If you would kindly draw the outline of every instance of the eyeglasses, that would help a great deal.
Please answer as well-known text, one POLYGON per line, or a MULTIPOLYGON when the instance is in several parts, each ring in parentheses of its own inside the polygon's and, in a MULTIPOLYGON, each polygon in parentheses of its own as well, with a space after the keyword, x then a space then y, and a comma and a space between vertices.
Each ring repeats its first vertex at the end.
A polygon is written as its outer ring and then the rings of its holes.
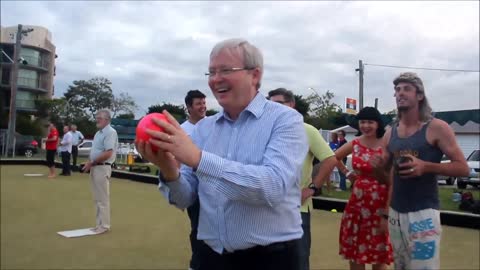
POLYGON ((278 100, 274 102, 282 104, 284 104, 288 103, 288 101, 284 101, 278 100))
POLYGON ((251 68, 241 67, 243 68, 237 67, 238 68, 233 67, 235 68, 222 68, 216 71, 214 69, 204 74, 210 78, 211 78, 218 74, 219 76, 224 77, 234 72, 238 71, 247 70, 252 70, 256 68, 251 68))

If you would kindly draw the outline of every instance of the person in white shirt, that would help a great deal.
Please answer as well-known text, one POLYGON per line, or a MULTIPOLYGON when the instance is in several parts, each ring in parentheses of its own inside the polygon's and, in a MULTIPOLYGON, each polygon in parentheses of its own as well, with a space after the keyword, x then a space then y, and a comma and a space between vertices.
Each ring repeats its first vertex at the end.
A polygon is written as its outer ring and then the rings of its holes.
POLYGON ((70 158, 72 150, 72 135, 69 131, 69 126, 64 126, 63 130, 64 134, 59 148, 61 154, 62 160, 62 172, 60 175, 66 176, 70 176, 71 175, 70 162, 70 158))
MULTIPOLYGON (((181 125, 182 129, 189 135, 191 135, 193 131, 196 124, 201 120, 206 117, 206 97, 201 91, 197 90, 190 90, 187 94, 185 98, 185 104, 186 104, 189 116, 187 120, 181 125)), ((199 215, 199 200, 197 199, 195 203, 191 206, 187 208, 187 212, 191 222, 191 227, 190 240, 192 252, 189 269, 196 270, 194 269, 199 269, 199 248, 200 242, 197 238, 197 231, 199 215)))
POLYGON ((199 121, 206 117, 206 97, 201 91, 197 90, 190 90, 185 98, 185 103, 187 107, 188 114, 188 118, 185 122, 181 124, 182 129, 184 129, 187 134, 191 135, 196 124, 199 121))
POLYGON ((81 132, 77 130, 77 126, 74 124, 73 123, 70 127, 70 132, 72 136, 72 149, 71 153, 72 161, 72 170, 74 170, 74 171, 78 169, 76 163, 77 165, 78 149, 78 145, 82 143, 84 141, 84 137, 82 133, 81 132))

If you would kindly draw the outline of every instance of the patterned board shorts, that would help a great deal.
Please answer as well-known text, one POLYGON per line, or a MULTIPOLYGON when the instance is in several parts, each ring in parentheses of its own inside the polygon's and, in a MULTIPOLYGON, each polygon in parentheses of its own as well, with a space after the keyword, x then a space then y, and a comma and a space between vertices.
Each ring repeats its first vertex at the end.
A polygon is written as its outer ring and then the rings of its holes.
POLYGON ((440 245, 441 235, 440 212, 435 209, 426 209, 415 212, 403 213, 399 213, 390 207, 389 214, 389 227, 390 237, 393 248, 395 269, 401 270, 414 269, 423 270, 432 269, 440 269, 440 245))

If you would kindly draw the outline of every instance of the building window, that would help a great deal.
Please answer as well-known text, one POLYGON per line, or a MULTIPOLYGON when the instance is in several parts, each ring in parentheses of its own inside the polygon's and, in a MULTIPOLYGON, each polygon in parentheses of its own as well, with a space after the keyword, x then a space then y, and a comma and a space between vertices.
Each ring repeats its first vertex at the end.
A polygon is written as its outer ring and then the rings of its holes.
POLYGON ((28 65, 41 66, 41 55, 39 51, 29 48, 21 48, 20 55, 20 57, 23 57, 28 63, 28 65))
POLYGON ((17 90, 16 102, 16 106, 20 108, 33 109, 35 109, 35 100, 37 99, 37 95, 34 94, 28 91, 17 90))
POLYGON ((10 83, 11 70, 6 68, 4 69, 2 69, 1 78, 1 84, 4 85, 9 85, 10 83))
POLYGON ((18 77, 18 81, 17 82, 19 86, 24 86, 32 88, 38 88, 38 74, 36 71, 21 69, 19 69, 18 77))
POLYGON ((2 52, 1 54, 1 58, 0 58, 2 63, 11 63, 10 59, 14 58, 13 57, 13 50, 14 46, 10 44, 1 44, 0 47, 0 49, 4 51, 8 56, 7 58, 2 52))

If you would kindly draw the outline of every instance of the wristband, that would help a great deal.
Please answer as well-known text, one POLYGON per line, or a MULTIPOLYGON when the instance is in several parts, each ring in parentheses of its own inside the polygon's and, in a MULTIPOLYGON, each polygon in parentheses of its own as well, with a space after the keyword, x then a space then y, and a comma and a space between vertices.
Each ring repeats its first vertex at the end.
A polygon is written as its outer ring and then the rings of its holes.
POLYGON ((344 175, 347 177, 349 177, 353 172, 354 171, 349 171, 344 175))
POLYGON ((321 195, 320 189, 315 186, 314 183, 309 183, 311 184, 307 187, 311 189, 312 189, 314 193, 313 196, 317 196, 321 195))

